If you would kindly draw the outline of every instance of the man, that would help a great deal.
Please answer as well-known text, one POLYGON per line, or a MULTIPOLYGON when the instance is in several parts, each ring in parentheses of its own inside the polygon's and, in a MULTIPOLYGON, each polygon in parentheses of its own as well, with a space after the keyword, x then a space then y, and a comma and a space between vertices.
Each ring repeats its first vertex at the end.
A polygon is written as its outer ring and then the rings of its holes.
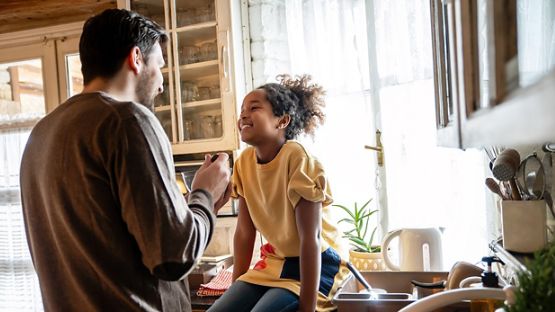
POLYGON ((222 154, 212 163, 208 154, 194 179, 187 205, 176 184, 170 145, 161 126, 152 112, 154 98, 163 91, 163 79, 160 69, 164 64, 160 45, 167 41, 167 36, 157 24, 137 14, 124 10, 110 9, 85 22, 80 42, 80 54, 85 87, 82 93, 72 97, 40 121, 33 130, 23 155, 21 171, 22 202, 27 236, 35 268, 39 277, 45 311, 186 311, 191 310, 188 285, 183 279, 198 261, 210 239, 217 211, 229 198, 229 178, 228 155, 222 154))

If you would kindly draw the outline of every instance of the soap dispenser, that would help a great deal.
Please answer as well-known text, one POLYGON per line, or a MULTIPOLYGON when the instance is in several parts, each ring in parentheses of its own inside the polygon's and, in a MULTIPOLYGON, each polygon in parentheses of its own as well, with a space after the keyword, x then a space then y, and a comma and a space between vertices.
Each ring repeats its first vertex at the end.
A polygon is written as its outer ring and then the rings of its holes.
MULTIPOLYGON (((500 288, 498 274, 492 270, 492 263, 496 262, 504 264, 498 257, 483 257, 481 261, 487 263, 487 268, 481 275, 482 287, 495 288, 500 288)), ((503 306, 503 302, 499 300, 489 299, 471 300, 471 312, 494 312, 498 308, 503 306)))

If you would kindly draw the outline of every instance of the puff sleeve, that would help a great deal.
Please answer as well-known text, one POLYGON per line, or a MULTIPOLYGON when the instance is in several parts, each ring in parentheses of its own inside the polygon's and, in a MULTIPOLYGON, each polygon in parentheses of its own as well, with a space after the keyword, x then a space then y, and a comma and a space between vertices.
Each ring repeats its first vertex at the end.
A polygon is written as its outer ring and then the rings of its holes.
POLYGON ((287 188, 287 196, 292 206, 295 208, 301 198, 314 202, 322 202, 322 206, 326 206, 332 203, 333 199, 332 200, 330 189, 322 166, 317 160, 306 155, 296 157, 291 160, 289 174, 290 176, 287 188))

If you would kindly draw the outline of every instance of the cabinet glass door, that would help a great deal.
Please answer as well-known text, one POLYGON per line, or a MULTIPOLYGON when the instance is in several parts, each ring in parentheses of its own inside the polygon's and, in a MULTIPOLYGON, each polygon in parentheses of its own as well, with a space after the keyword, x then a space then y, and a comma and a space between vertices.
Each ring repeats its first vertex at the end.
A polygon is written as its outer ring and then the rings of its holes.
POLYGON ((175 0, 176 11, 175 30, 174 35, 176 39, 176 54, 175 63, 179 64, 176 68, 176 75, 181 83, 175 87, 181 97, 177 97, 179 105, 177 111, 179 115, 178 119, 182 124, 179 135, 180 141, 204 140, 222 137, 222 102, 220 92, 220 64, 218 55, 217 24, 215 10, 215 4, 213 0, 195 1, 175 0))
POLYGON ((174 77, 172 71, 171 47, 173 42, 171 34, 169 14, 169 9, 167 1, 159 0, 132 0, 130 3, 130 9, 138 13, 151 19, 166 29, 170 39, 166 44, 161 46, 163 55, 166 65, 162 70, 164 82, 163 86, 165 90, 155 100, 154 112, 161 124, 171 143, 177 143, 177 134, 175 113, 174 104, 174 93, 173 85, 174 77))
POLYGON ((232 49, 231 10, 228 1, 212 0, 131 0, 126 7, 154 20, 164 26, 170 38, 164 52, 168 66, 163 71, 165 82, 165 92, 156 100, 155 111, 173 145, 174 153, 179 154, 197 153, 226 150, 232 150, 238 147, 234 125, 236 120, 235 95, 235 85, 231 74, 234 61, 232 49))

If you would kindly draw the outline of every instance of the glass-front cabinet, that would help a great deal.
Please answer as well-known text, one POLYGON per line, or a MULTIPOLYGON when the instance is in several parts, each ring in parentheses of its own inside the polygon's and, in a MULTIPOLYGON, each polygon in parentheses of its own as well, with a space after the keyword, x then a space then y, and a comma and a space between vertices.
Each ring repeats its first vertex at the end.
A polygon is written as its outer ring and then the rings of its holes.
POLYGON ((163 49, 167 66, 162 70, 164 78, 164 93, 156 99, 155 113, 172 143, 174 154, 186 154, 216 151, 235 151, 239 145, 236 129, 237 105, 245 93, 240 12, 239 1, 224 0, 119 0, 117 6, 135 11, 154 20, 166 29, 170 39, 163 49))

